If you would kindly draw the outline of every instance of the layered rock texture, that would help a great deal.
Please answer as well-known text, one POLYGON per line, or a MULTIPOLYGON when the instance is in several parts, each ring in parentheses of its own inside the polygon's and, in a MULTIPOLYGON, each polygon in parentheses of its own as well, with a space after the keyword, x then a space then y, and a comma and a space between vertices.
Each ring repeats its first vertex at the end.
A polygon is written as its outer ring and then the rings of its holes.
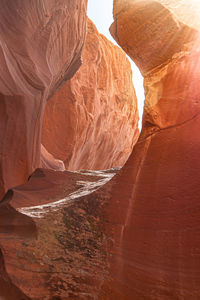
POLYGON ((0 4, 0 61, 1 67, 0 90, 0 197, 2 197, 6 190, 11 187, 21 184, 26 181, 28 177, 40 164, 41 132, 43 110, 45 102, 49 97, 53 95, 60 85, 74 74, 81 65, 81 54, 84 42, 86 29, 86 0, 81 0, 61 1, 35 0, 28 1, 24 0, 9 1, 2 0, 0 4))
POLYGON ((198 29, 192 26, 190 11, 180 9, 187 6, 186 1, 115 1, 114 3, 114 23, 111 28, 112 35, 120 45, 137 64, 145 77, 145 86, 146 98, 144 111, 142 132, 130 158, 121 172, 115 179, 108 210, 109 224, 115 224, 108 229, 113 233, 114 246, 112 250, 111 271, 112 276, 106 287, 111 296, 104 299, 118 299, 122 300, 135 299, 158 299, 162 300, 189 299, 195 300, 200 298, 200 278, 199 274, 200 262, 199 200, 200 192, 199 182, 200 172, 200 162, 199 158, 200 142, 199 132, 200 118, 200 37, 198 29), (177 11, 177 5, 180 10, 180 19, 177 11))
POLYGON ((81 67, 71 80, 67 81, 65 84, 47 104, 44 117, 42 142, 46 149, 56 158, 63 161, 67 170, 90 169, 106 169, 116 166, 122 166, 125 162, 130 154, 138 136, 138 117, 137 102, 132 80, 132 74, 130 64, 124 52, 118 47, 114 45, 98 32, 93 23, 88 19, 88 28, 86 42, 82 57, 83 63, 81 67))

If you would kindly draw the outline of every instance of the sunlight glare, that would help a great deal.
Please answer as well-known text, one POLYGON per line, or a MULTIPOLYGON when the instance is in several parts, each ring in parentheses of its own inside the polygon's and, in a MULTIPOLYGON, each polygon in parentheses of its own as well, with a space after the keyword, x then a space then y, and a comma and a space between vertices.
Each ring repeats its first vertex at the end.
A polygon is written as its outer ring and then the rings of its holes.
POLYGON ((191 27, 193 27, 199 30, 200 28, 200 0, 161 0, 162 3, 172 10, 180 21, 187 25, 191 27))

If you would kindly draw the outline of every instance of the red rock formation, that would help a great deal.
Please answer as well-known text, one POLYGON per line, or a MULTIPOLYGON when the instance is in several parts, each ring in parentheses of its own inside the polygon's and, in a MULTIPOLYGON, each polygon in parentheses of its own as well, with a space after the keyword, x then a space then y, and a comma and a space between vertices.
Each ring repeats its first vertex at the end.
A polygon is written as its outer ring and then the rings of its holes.
POLYGON ((90 194, 114 175, 115 170, 109 170, 105 172, 57 172, 50 170, 37 169, 27 183, 7 193, 4 199, 4 203, 0 208, 0 237, 4 270, 0 269, 0 284, 4 282, 3 291, 0 285, 0 296, 4 296, 6 300, 39 299, 49 300, 54 299, 93 299, 97 297, 103 280, 107 275, 107 263, 105 247, 106 240, 102 230, 103 222, 102 208, 103 202, 97 202, 93 197, 82 199, 84 195, 90 194), (9 205, 6 203, 11 200, 9 205))
POLYGON ((10 1, 2 0, 0 4, 0 60, 1 68, 0 91, 0 199, 8 188, 21 184, 26 181, 28 176, 40 165, 41 129, 44 104, 48 97, 52 96, 60 85, 74 74, 81 64, 80 58, 85 36, 85 24, 86 0, 63 1, 31 0, 30 1, 22 0, 10 1))
MULTIPOLYGON (((10 289, 0 291, 0 296, 10 299, 16 290, 16 300, 23 299, 24 294, 31 299, 60 299, 137 300, 198 300, 200 293, 200 263, 199 196, 200 162, 199 158, 200 140, 199 130, 200 122, 199 84, 200 78, 200 44, 199 33, 181 20, 161 2, 150 1, 154 8, 159 6, 158 15, 166 16, 170 30, 174 30, 174 39, 179 39, 170 50, 171 57, 163 51, 164 45, 170 45, 171 33, 167 41, 162 26, 157 26, 157 34, 150 29, 154 27, 153 9, 149 14, 149 1, 129 1, 130 6, 126 6, 117 14, 113 28, 118 41, 125 39, 124 28, 138 34, 134 44, 128 44, 129 55, 137 58, 137 62, 145 76, 146 99, 142 133, 129 159, 123 169, 103 188, 88 195, 102 184, 103 172, 100 181, 88 174, 64 172, 56 172, 49 170, 37 170, 28 183, 7 193, 0 208, 0 234, 1 242, 0 265, 0 282, 10 289), (148 29, 151 33, 154 42, 147 37, 146 42, 157 51, 152 52, 151 62, 142 50, 138 58, 135 50, 148 29), (153 16, 143 28, 146 15, 153 16), (153 57, 160 53, 160 58, 153 57), (142 11, 141 17, 137 18, 142 11)), ((148 46, 143 39, 145 52, 148 46)), ((115 10, 119 11, 116 5, 115 10)))
POLYGON ((132 82, 132 77, 130 64, 122 50, 115 46, 102 35, 98 33, 93 23, 88 19, 88 30, 86 42, 82 57, 83 61, 83 65, 70 81, 66 82, 62 89, 49 101, 46 107, 44 118, 42 142, 47 150, 60 160, 64 161, 66 168, 70 170, 85 169, 106 169, 115 166, 120 166, 124 164, 131 152, 133 145, 136 141, 138 136, 138 130, 137 126, 138 118, 138 113, 135 93, 132 82))
POLYGON ((199 32, 185 23, 168 7, 168 3, 175 4, 175 1, 119 1, 115 1, 114 12, 115 21, 111 29, 112 34, 118 42, 137 63, 145 77, 145 85, 146 97, 143 121, 143 130, 131 156, 122 170, 114 180, 107 214, 109 221, 106 229, 113 234, 113 246, 111 250, 111 278, 104 285, 100 299, 136 300, 153 299, 165 300, 186 299, 199 300, 200 290, 200 278, 199 274, 200 262, 199 200, 200 194, 199 182, 200 172, 200 162, 199 158, 200 144, 199 128, 200 124, 200 45, 199 32))
POLYGON ((184 23, 180 22, 177 18, 175 14, 173 16, 172 9, 168 9, 169 3, 174 4, 174 6, 178 6, 177 1, 180 5, 181 1, 166 0, 150 0, 152 1, 144 0, 135 1, 133 0, 114 0, 114 16, 115 20, 110 29, 111 33, 115 39, 124 50, 134 61, 138 66, 143 75, 149 72, 155 68, 167 63, 172 57, 176 53, 180 52, 184 44, 194 39, 193 34, 194 34, 193 30, 184 23), (164 2, 168 2, 167 6, 161 3, 164 2))

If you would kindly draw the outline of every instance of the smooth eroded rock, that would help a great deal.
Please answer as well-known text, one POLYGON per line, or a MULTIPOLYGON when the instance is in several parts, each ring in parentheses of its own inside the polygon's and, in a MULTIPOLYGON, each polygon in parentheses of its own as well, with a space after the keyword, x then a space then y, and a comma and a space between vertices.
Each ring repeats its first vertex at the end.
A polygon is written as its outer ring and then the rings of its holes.
POLYGON ((73 75, 81 65, 81 53, 84 43, 86 28, 86 0, 60 1, 20 0, 12 1, 2 0, 0 4, 0 61, 1 67, 0 90, 0 197, 2 197, 7 189, 20 184, 26 181, 28 177, 40 164, 41 130, 44 106, 47 99, 55 93, 59 86, 73 75))
POLYGON ((145 76, 144 81, 146 96, 143 119, 143 128, 138 141, 129 159, 124 167, 114 180, 107 214, 109 221, 107 228, 108 232, 112 233, 113 239, 110 280, 105 285, 103 289, 109 295, 107 299, 132 300, 156 299, 165 300, 190 299, 195 300, 199 298, 200 293, 199 260, 200 246, 198 221, 200 216, 199 209, 199 202, 200 190, 199 186, 200 166, 199 158, 200 142, 199 134, 200 118, 200 75, 199 71, 200 59, 200 46, 199 31, 188 23, 182 21, 193 17, 188 9, 187 14, 182 1, 176 1, 180 9, 180 16, 185 16, 183 20, 172 8, 175 1, 115 1, 114 12, 115 21, 111 31, 118 42, 136 62, 145 76))
MULTIPOLYGON (((143 75, 145 75, 161 65, 169 62, 174 54, 182 51, 184 44, 196 39, 198 37, 199 33, 182 21, 183 18, 181 13, 175 14, 174 11, 178 12, 183 10, 182 0, 177 1, 167 0, 149 0, 116 0, 114 6, 114 22, 110 29, 112 36, 123 49, 133 60, 138 66, 143 75), (174 5, 176 9, 172 9, 174 5)), ((192 18, 192 14, 188 15, 192 18)))

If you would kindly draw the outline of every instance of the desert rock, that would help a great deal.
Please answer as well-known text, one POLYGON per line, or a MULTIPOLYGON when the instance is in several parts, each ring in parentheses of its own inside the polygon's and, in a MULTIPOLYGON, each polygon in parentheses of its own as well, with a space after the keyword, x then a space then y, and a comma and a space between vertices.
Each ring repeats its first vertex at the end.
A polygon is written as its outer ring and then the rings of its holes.
POLYGON ((72 76, 81 65, 81 54, 85 38, 86 28, 86 0, 60 1, 20 0, 12 1, 2 0, 0 4, 0 58, 1 68, 0 91, 0 197, 3 196, 7 189, 16 186, 25 182, 30 174, 40 165, 41 130, 43 115, 43 111, 46 100, 53 95, 60 85, 72 76))
MULTIPOLYGON (((199 88, 200 42, 198 28, 185 21, 192 18, 189 10, 184 12, 180 17, 173 8, 174 1, 115 1, 114 8, 115 21, 111 28, 111 32, 121 46, 138 65, 144 76, 144 83, 146 96, 143 119, 143 128, 138 141, 128 161, 114 181, 108 211, 110 230, 113 234, 113 244, 111 266, 111 278, 105 288, 110 294, 109 299, 129 300, 134 299, 160 299, 164 300, 187 299, 197 300, 200 294, 199 260, 200 246, 198 221, 199 217, 199 202, 200 190, 199 186, 200 166, 199 158, 200 140, 199 136, 200 114, 199 88)), ((184 1, 175 1, 181 10, 182 5, 184 1)))
POLYGON ((137 101, 132 81, 132 74, 130 64, 122 50, 106 39, 103 35, 99 34, 94 24, 88 18, 88 29, 86 42, 82 57, 83 63, 80 69, 71 80, 67 81, 64 85, 47 104, 44 117, 42 142, 46 149, 56 158, 64 161, 67 170, 90 169, 98 169, 100 170, 123 165, 129 156, 136 141, 139 133, 137 125, 138 119, 137 101))

